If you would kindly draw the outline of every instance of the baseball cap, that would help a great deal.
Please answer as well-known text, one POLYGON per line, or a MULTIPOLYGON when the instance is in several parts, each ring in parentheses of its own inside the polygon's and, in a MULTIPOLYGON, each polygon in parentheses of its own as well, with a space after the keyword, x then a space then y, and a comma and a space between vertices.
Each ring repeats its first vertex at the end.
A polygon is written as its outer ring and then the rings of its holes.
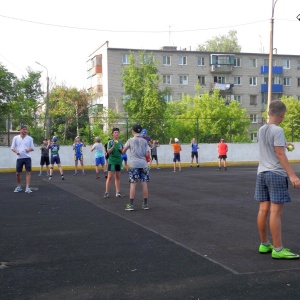
POLYGON ((141 125, 137 124, 135 124, 134 126, 133 124, 132 130, 136 133, 141 133, 142 132, 142 128, 141 125))
POLYGON ((142 129, 141 133, 142 133, 143 136, 145 136, 147 132, 147 130, 146 129, 142 129))
POLYGON ((20 130, 26 128, 27 130, 27 125, 20 125, 19 131, 20 130))
POLYGON ((175 142, 179 142, 179 139, 177 138, 174 139, 175 142))
POLYGON ((54 143, 55 142, 57 141, 57 137, 55 136, 54 135, 52 139, 54 143))

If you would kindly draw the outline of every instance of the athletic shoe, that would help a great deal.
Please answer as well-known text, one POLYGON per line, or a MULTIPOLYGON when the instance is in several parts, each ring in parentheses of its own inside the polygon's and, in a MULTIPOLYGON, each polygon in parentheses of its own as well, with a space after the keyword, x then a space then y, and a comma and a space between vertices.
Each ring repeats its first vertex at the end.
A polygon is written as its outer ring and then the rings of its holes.
POLYGON ((132 204, 127 204, 125 208, 126 211, 134 211, 134 205, 132 204))
POLYGON ((25 191, 25 193, 32 193, 32 190, 30 188, 26 188, 25 191))
POLYGON ((263 253, 263 254, 272 252, 273 248, 273 245, 272 244, 266 245, 268 246, 261 244, 260 243, 259 250, 257 250, 261 253, 263 253))
POLYGON ((284 248, 282 250, 278 252, 274 249, 272 251, 272 258, 275 259, 299 259, 299 255, 297 254, 293 254, 295 253, 290 252, 290 249, 284 248))
POLYGON ((161 169, 158 165, 157 169, 161 169))
POLYGON ((20 187, 16 187, 14 191, 16 193, 23 191, 22 190, 22 188, 20 187))
POLYGON ((119 192, 117 192, 116 195, 116 197, 124 197, 124 195, 123 195, 119 192))
POLYGON ((39 173, 38 176, 42 176, 42 173, 39 173))
POLYGON ((142 209, 145 210, 149 210, 148 204, 147 203, 143 203, 142 205, 142 209))
POLYGON ((180 169, 179 172, 182 172, 182 169, 180 169))
POLYGON ((199 166, 201 165, 197 165, 197 168, 201 167, 199 166))
POLYGON ((221 168, 219 166, 218 170, 221 171, 221 168))
POLYGON ((48 177, 51 175, 48 173, 45 175, 48 177))
POLYGON ((52 180, 52 176, 51 177, 50 175, 49 180, 52 180))
POLYGON ((176 172, 176 170, 173 170, 173 172, 176 172))
POLYGON ((224 171, 227 171, 227 167, 223 168, 226 170, 224 171))
MULTIPOLYGON (((61 180, 65 180, 64 176, 61 176, 61 180)), ((49 179, 50 179, 50 178, 49 177, 49 179)))
POLYGON ((109 193, 105 192, 104 197, 104 198, 108 198, 109 197, 109 193))
POLYGON ((192 165, 190 165, 190 168, 192 168, 192 165))
POLYGON ((87 174, 83 173, 82 172, 82 176, 85 176, 87 174))
POLYGON ((99 179, 100 177, 98 173, 96 176, 96 179, 99 179))
POLYGON ((77 172, 76 172, 72 175, 75 176, 77 175, 77 172))

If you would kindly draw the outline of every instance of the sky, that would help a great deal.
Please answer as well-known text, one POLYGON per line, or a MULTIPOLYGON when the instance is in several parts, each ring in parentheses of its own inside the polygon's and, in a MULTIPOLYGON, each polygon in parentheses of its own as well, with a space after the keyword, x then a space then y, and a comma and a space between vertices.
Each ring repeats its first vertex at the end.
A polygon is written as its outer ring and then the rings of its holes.
POLYGON ((274 2, 274 46, 279 54, 289 54, 300 55, 300 21, 296 20, 300 12, 300 0, 257 0, 247 1, 227 0, 201 1, 187 0, 183 1, 155 0, 150 1, 136 0, 84 0, 54 0, 50 1, 38 0, 1 0, 0 21, 1 34, 0 45, 0 63, 19 78, 27 74, 26 69, 29 68, 35 71, 42 71, 42 79, 46 83, 47 70, 36 63, 38 62, 47 68, 50 81, 50 86, 62 84, 80 89, 86 88, 86 63, 90 54, 105 42, 109 40, 109 47, 118 48, 157 50, 164 46, 177 46, 177 50, 185 48, 196 51, 197 46, 215 37, 222 35, 227 35, 230 30, 236 30, 239 44, 243 52, 264 53, 269 53, 270 29, 270 20, 272 16, 272 6, 274 2))

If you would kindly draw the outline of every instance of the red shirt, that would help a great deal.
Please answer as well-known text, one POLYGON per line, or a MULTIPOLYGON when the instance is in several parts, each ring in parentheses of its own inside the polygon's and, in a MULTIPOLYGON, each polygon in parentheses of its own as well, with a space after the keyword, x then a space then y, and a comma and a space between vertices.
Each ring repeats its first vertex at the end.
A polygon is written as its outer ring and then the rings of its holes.
POLYGON ((218 145, 218 154, 221 155, 226 155, 228 150, 228 147, 226 143, 222 142, 221 141, 218 145))

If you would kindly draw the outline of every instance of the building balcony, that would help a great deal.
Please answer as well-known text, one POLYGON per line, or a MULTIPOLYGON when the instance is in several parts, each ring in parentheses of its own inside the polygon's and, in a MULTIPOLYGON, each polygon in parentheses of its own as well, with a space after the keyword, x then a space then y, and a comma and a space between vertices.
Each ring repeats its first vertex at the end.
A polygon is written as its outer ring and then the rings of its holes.
MULTIPOLYGON (((277 84, 272 84, 272 93, 283 93, 283 85, 277 84)), ((263 93, 267 93, 268 91, 268 84, 261 84, 261 92, 263 93)))
POLYGON ((211 73, 231 73, 233 70, 233 65, 211 65, 211 73))
MULTIPOLYGON (((283 74, 283 67, 281 66, 273 66, 272 71, 273 74, 283 74)), ((261 66, 261 74, 268 74, 269 70, 269 66, 261 66)))

